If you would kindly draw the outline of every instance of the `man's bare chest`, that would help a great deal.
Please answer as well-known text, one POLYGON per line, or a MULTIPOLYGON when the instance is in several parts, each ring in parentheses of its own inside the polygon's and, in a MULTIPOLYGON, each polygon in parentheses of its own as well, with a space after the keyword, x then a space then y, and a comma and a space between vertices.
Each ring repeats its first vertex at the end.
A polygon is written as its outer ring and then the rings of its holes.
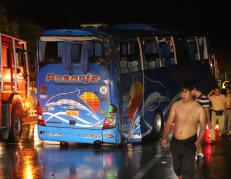
POLYGON ((192 108, 182 107, 176 110, 176 118, 179 120, 197 120, 198 116, 198 114, 196 110, 195 109, 195 108, 190 107, 192 108))

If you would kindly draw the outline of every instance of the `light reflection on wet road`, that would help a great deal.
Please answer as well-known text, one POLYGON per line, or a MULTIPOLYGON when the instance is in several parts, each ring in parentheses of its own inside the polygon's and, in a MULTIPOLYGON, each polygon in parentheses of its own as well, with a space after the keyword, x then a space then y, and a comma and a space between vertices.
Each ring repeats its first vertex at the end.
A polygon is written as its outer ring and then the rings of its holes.
MULTIPOLYGON (((33 146, 33 144, 25 143, 18 145, 6 145, 2 142, 0 148, 1 153, 0 164, 1 176, 7 178, 24 178, 28 179, 41 178, 61 178, 59 179, 68 178, 90 179, 117 178, 142 178, 145 174, 160 158, 162 154, 158 142, 151 142, 144 144, 138 144, 133 146, 132 151, 128 150, 127 146, 116 147, 106 146, 102 146, 99 148, 94 148, 93 146, 85 145, 72 144, 68 146, 53 145, 33 146), (145 170, 141 170, 148 162, 150 166, 145 170), (154 163, 150 163, 150 159, 156 159, 154 163)), ((166 170, 165 173, 169 173, 166 170)))
MULTIPOLYGON (((33 143, 22 143, 18 145, 7 145, 3 143, 0 143, 0 178, 16 178, 35 179, 39 178, 64 179, 100 179, 107 178, 112 179, 116 178, 123 179, 137 179, 144 178, 167 179, 175 179, 176 177, 172 171, 171 160, 171 155, 169 151, 160 149, 158 140, 155 142, 146 142, 148 143, 134 145, 133 148, 128 150, 127 146, 113 147, 104 146, 99 148, 92 147, 94 146, 74 144, 68 146, 50 145, 34 146, 33 143)), ((204 147, 205 159, 195 163, 195 179, 206 178, 229 178, 229 173, 231 161, 231 142, 230 137, 224 137, 216 146, 207 145, 204 147)))

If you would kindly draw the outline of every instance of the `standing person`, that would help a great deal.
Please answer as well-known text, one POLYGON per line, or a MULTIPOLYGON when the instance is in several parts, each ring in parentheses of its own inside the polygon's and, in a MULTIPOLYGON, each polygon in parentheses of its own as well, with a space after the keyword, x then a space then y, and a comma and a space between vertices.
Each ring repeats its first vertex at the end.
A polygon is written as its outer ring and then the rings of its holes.
POLYGON ((226 95, 225 100, 226 104, 225 117, 225 122, 226 126, 225 124, 225 130, 227 131, 225 131, 227 135, 231 135, 231 87, 229 86, 227 87, 226 88, 226 95))
POLYGON ((225 115, 224 116, 225 104, 225 97, 221 92, 219 87, 215 87, 208 95, 208 97, 211 102, 211 107, 212 111, 211 118, 212 124, 212 128, 211 133, 212 131, 211 137, 212 139, 211 144, 214 145, 215 143, 215 129, 217 121, 218 119, 219 129, 219 136, 221 136, 223 132, 224 125, 224 121, 225 115))
POLYGON ((173 136, 170 145, 170 149, 172 153, 173 167, 175 172, 179 179, 191 179, 193 175, 194 165, 194 159, 197 148, 203 138, 205 131, 205 114, 204 110, 201 105, 194 100, 192 94, 193 86, 190 84, 184 84, 181 89, 181 99, 173 104, 170 111, 167 122, 165 124, 163 135, 160 143, 162 147, 166 148, 168 144, 168 136, 171 131, 173 132, 173 136), (198 138, 197 136, 197 127, 198 121, 200 124, 200 130, 198 138))
MULTIPOLYGON (((205 112, 205 116, 206 124, 207 124, 209 128, 211 128, 210 115, 210 111, 211 103, 209 99, 208 100, 207 96, 202 93, 202 90, 196 83, 193 88, 193 95, 196 99, 195 100, 204 108, 205 112)), ((203 158, 204 156, 202 149, 202 144, 201 142, 198 146, 198 151, 196 153, 195 160, 197 160, 203 158)), ((200 126, 198 123, 197 130, 198 135, 199 135, 200 127, 200 126)))

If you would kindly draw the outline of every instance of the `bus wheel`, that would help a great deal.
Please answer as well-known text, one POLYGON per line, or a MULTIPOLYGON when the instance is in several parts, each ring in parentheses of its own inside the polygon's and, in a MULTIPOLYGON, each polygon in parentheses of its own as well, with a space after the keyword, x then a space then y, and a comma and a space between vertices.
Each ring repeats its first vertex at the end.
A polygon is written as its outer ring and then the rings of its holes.
POLYGON ((20 105, 16 105, 14 106, 13 107, 12 114, 12 118, 11 123, 10 132, 8 140, 8 142, 15 143, 19 142, 20 138, 21 138, 22 130, 22 111, 20 105))
POLYGON ((93 143, 94 147, 94 148, 98 148, 101 147, 102 142, 97 140, 93 143))
POLYGON ((161 110, 157 110, 154 115, 153 119, 153 123, 152 128, 153 126, 152 132, 152 136, 155 137, 159 137, 161 134, 164 126, 163 117, 161 110))

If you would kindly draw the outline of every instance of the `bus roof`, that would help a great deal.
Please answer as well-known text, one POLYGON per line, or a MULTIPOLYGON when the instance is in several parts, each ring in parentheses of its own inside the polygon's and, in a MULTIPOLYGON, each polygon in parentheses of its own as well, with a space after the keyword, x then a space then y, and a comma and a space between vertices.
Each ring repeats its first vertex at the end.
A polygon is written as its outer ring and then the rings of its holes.
POLYGON ((88 26, 71 29, 56 29, 46 30, 39 36, 55 36, 59 37, 63 36, 68 37, 94 37, 98 38, 103 37, 108 37, 112 35, 116 35, 128 37, 135 36, 159 35, 182 36, 191 36, 200 35, 205 36, 209 34, 203 32, 187 31, 186 29, 171 27, 173 26, 168 26, 152 24, 132 23, 124 23, 122 24, 116 24, 101 28, 88 26))
POLYGON ((40 35, 43 36, 71 36, 69 37, 74 36, 82 37, 85 36, 106 36, 110 35, 106 33, 97 29, 91 29, 83 28, 85 29, 79 28, 75 28, 77 29, 58 29, 46 30, 40 35))
POLYGON ((156 31, 156 27, 155 29, 152 25, 146 24, 130 23, 125 23, 127 24, 118 24, 110 26, 110 29, 114 30, 129 31, 156 31))
POLYGON ((112 25, 108 27, 109 32, 113 34, 128 36, 147 35, 155 35, 156 33, 156 28, 153 26, 149 24, 130 23, 129 23, 126 23, 122 24, 118 24, 112 25))
POLYGON ((207 35, 207 32, 203 32, 192 30, 190 30, 190 31, 184 28, 181 28, 168 25, 147 24, 146 24, 138 23, 126 23, 122 24, 118 24, 112 25, 108 27, 110 33, 120 33, 120 35, 125 35, 129 32, 130 35, 164 35, 183 36, 191 36, 200 35, 204 36, 207 35))

